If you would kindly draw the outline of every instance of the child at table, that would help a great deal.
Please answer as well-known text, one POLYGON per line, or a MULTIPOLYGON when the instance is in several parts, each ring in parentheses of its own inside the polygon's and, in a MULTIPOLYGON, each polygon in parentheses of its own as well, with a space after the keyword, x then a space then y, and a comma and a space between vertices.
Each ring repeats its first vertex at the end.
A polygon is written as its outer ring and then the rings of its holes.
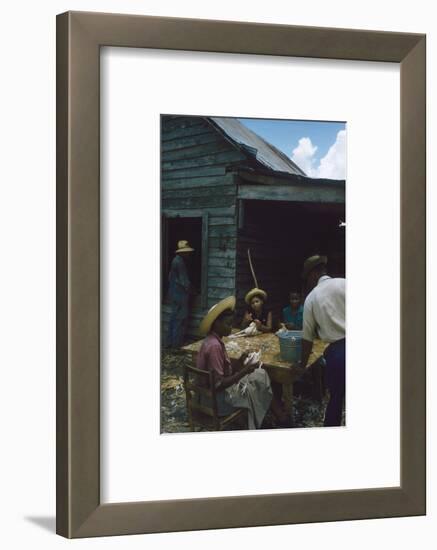
POLYGON ((303 322, 303 307, 300 292, 294 291, 290 291, 289 298, 289 304, 283 308, 282 313, 282 321, 288 330, 302 330, 303 322))
POLYGON ((272 332, 272 312, 268 310, 265 303, 267 299, 267 293, 263 290, 258 288, 254 288, 247 293, 245 297, 245 301, 248 306, 243 318, 242 327, 244 329, 254 321, 259 332, 266 333, 272 332))

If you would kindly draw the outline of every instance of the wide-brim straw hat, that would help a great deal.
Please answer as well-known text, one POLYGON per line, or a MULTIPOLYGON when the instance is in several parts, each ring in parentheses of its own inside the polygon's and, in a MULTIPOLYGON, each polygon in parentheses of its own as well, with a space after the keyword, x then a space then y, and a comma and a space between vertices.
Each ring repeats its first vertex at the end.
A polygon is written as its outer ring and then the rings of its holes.
POLYGON ((236 299, 234 296, 229 296, 216 304, 210 308, 208 312, 202 320, 199 326, 199 334, 204 336, 209 333, 213 323, 218 318, 220 314, 227 310, 235 311, 236 299))
POLYGON ((326 265, 328 261, 327 256, 315 255, 306 259, 304 263, 302 274, 302 278, 305 279, 313 269, 322 264, 326 265))
POLYGON ((184 240, 179 240, 181 241, 178 241, 176 253, 187 252, 193 252, 194 250, 191 246, 190 248, 188 241, 184 240))
POLYGON ((258 288, 254 288, 248 292, 245 297, 245 301, 249 306, 253 297, 258 296, 260 296, 263 300, 264 301, 266 300, 268 295, 267 294, 264 290, 258 288))

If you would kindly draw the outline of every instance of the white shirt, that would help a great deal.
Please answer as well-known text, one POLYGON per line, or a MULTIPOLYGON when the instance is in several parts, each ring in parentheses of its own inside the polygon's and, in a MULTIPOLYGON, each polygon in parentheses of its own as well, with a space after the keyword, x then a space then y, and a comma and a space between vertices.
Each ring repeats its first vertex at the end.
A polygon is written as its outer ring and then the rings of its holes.
POLYGON ((329 343, 345 338, 345 292, 346 282, 344 278, 334 278, 324 275, 319 280, 317 285, 308 295, 304 303, 303 322, 303 337, 305 340, 312 341, 316 338, 329 343))

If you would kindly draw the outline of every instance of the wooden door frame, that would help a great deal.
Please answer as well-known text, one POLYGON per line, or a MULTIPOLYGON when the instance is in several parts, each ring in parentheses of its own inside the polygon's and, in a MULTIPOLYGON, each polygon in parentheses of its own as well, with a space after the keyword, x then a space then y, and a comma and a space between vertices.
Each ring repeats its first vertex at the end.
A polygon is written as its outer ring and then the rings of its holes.
MULTIPOLYGON (((161 213, 164 219, 173 218, 202 218, 202 235, 201 242, 202 242, 201 253, 201 307, 206 309, 208 301, 208 246, 209 224, 209 214, 207 211, 197 210, 186 210, 184 211, 168 209, 163 209, 161 213)), ((161 233, 161 240, 163 236, 161 233)), ((161 242, 161 248, 162 246, 162 240, 161 242)))

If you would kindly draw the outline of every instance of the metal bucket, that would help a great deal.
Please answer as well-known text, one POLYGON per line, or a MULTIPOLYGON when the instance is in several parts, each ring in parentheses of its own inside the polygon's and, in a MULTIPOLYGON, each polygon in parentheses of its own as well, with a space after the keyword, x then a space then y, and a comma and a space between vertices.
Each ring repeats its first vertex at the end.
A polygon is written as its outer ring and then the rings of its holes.
POLYGON ((299 361, 301 357, 302 339, 303 331, 292 331, 288 330, 277 334, 278 338, 279 338, 281 359, 285 361, 295 363, 299 361))

